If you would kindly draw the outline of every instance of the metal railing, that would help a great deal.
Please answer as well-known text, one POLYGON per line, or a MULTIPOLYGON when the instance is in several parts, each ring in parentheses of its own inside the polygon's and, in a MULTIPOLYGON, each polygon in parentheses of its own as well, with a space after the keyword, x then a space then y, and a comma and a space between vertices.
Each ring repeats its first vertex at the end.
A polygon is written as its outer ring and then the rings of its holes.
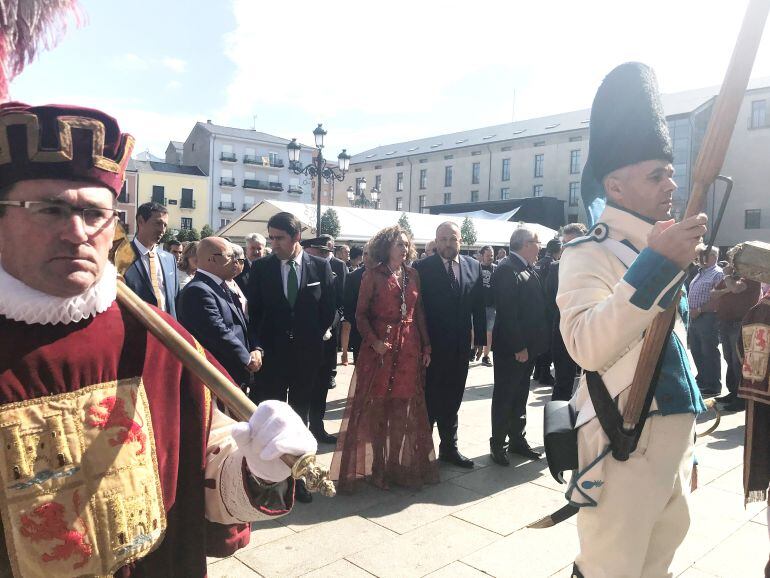
POLYGON ((256 189, 266 190, 273 191, 283 191, 283 184, 279 182, 271 182, 260 180, 249 179, 245 179, 243 183, 243 188, 256 189))
POLYGON ((218 206, 219 210, 233 211, 235 210, 235 206, 234 202, 222 202, 220 201, 218 206))
POLYGON ((228 153, 222 152, 220 155, 220 159, 221 161, 230 162, 236 162, 237 160, 235 153, 228 153))
POLYGON ((282 168, 284 167, 284 163, 283 159, 275 158, 271 159, 267 162, 265 162, 264 157, 253 155, 245 155, 243 158, 243 163, 248 164, 265 167, 282 168))
POLYGON ((220 185, 223 186, 227 186, 234 187, 236 183, 234 178, 230 178, 220 177, 220 185))

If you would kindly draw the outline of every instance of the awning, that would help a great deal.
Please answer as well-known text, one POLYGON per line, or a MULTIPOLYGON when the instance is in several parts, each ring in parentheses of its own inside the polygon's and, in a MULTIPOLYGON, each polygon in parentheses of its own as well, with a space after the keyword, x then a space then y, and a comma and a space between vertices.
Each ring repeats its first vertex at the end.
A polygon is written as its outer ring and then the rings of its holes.
MULTIPOLYGON (((340 226, 340 233, 336 240, 363 245, 380 229, 397 224, 403 213, 407 216, 415 244, 424 245, 435 238, 435 231, 440 224, 450 220, 461 226, 465 217, 456 215, 435 215, 386 210, 381 210, 334 206, 322 206, 322 213, 331 208, 337 213, 340 226)), ((250 233, 259 233, 267 237, 267 222, 274 214, 284 211, 292 213, 303 223, 304 237, 315 235, 316 209, 315 204, 310 204, 273 200, 264 200, 244 213, 237 219, 217 232, 218 236, 225 236, 236 242, 241 242, 250 233)), ((508 246, 512 232, 520 225, 516 222, 471 218, 476 230, 477 242, 471 246, 464 245, 462 249, 477 249, 485 245, 508 246)), ((545 243, 557 235, 557 231, 541 225, 528 223, 536 231, 541 241, 545 243)))

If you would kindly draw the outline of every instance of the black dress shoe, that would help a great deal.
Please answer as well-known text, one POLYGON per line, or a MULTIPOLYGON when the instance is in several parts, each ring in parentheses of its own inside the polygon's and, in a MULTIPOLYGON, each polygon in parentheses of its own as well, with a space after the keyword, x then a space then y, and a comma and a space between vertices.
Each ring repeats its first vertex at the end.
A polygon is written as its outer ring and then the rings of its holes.
POLYGON ((462 455, 459 451, 455 449, 456 450, 440 453, 439 456, 439 460, 445 462, 464 468, 471 469, 474 467, 474 461, 462 455))
POLYGON ((330 381, 328 389, 334 389, 337 387, 336 380, 336 379, 333 375, 330 381))
POLYGON ((318 443, 329 444, 337 444, 337 437, 328 433, 322 429, 320 431, 312 428, 311 433, 314 436, 318 443))
POLYGON ((736 394, 731 392, 726 395, 715 398, 715 401, 719 403, 726 404, 730 403, 736 399, 736 394))
POLYGON ((482 365, 486 366, 487 367, 492 367, 493 365, 489 357, 490 356, 484 356, 482 359, 482 365))
POLYGON ((536 451, 531 448, 526 440, 515 444, 509 444, 508 449, 508 453, 516 454, 527 458, 531 460, 538 460, 541 458, 542 454, 536 451))
POLYGON ((313 500, 312 495, 306 487, 305 483, 301 480, 295 480, 295 498, 298 502, 305 503, 311 503, 313 500))
POLYGON ((723 411, 732 412, 737 412, 745 410, 745 400, 736 397, 730 402, 723 406, 723 411))
POLYGON ((510 462, 508 458, 504 447, 496 446, 490 446, 490 455, 493 462, 499 465, 504 466, 509 466, 510 462))

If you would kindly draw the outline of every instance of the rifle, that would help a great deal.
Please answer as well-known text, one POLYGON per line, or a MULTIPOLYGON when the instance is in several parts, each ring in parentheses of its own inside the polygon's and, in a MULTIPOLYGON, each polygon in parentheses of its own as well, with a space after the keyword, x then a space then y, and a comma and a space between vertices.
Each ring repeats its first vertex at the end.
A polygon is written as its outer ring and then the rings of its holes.
MULTIPOLYGON (((707 190, 719 176, 748 83, 751 71, 770 7, 770 0, 750 0, 720 91, 717 97, 702 146, 697 159, 693 174, 693 185, 684 218, 698 214, 704 207, 707 190)), ((629 396, 617 433, 623 447, 613 448, 613 457, 621 461, 627 460, 636 442, 636 429, 645 410, 646 400, 665 345, 670 336, 679 300, 674 298, 668 308, 656 316, 646 333, 633 379, 629 396)), ((530 524, 528 528, 545 528, 550 527, 574 515, 579 509, 570 503, 556 511, 530 524)), ((715 429, 716 425, 702 435, 706 435, 715 429)), ((713 410, 714 404, 710 403, 706 406, 713 410)))
MULTIPOLYGON (((718 177, 723 164, 745 92, 770 6, 770 0, 752 0, 747 8, 737 41, 708 125, 707 131, 693 171, 693 185, 684 218, 691 217, 701 212, 705 204, 707 190, 718 177)), ((669 307, 655 318, 646 334, 633 380, 628 401, 623 414, 623 429, 625 434, 631 434, 640 420, 645 400, 656 364, 668 339, 678 304, 675 298, 669 307)))

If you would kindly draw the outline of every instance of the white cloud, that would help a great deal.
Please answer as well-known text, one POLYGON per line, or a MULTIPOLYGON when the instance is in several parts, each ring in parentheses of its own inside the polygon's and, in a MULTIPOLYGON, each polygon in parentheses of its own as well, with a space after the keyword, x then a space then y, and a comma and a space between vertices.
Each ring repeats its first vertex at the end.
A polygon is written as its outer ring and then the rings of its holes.
POLYGON ((182 87, 182 83, 180 81, 176 80, 171 80, 165 85, 165 89, 168 91, 177 90, 182 87))
POLYGON ((187 62, 181 59, 172 57, 164 57, 161 61, 162 65, 173 72, 180 74, 184 72, 187 66, 187 62))
MULTIPOLYGON (((375 138, 378 144, 510 121, 515 89, 515 117, 523 119, 588 107, 602 78, 614 66, 629 59, 642 60, 656 68, 663 93, 720 84, 748 0, 727 3, 716 0, 650 0, 640 3, 597 0, 589 4, 565 0, 543 0, 537 3, 477 0, 471 4, 431 0, 391 0, 387 5, 348 0, 337 0, 329 9, 319 10, 317 1, 296 0, 289 16, 281 3, 254 3, 247 0, 232 0, 236 27, 225 39, 225 53, 237 69, 227 91, 227 100, 217 117, 248 119, 254 111, 295 111, 296 118, 334 120, 334 143, 345 143, 354 153, 368 147, 375 138), (345 117, 363 118, 367 126, 346 126, 345 117), (385 118, 410 118, 409 126, 386 122, 385 118), (255 22, 285 22, 285 26, 261 26, 256 34, 255 22)), ((753 75, 770 76, 770 50, 760 50, 753 75)))

